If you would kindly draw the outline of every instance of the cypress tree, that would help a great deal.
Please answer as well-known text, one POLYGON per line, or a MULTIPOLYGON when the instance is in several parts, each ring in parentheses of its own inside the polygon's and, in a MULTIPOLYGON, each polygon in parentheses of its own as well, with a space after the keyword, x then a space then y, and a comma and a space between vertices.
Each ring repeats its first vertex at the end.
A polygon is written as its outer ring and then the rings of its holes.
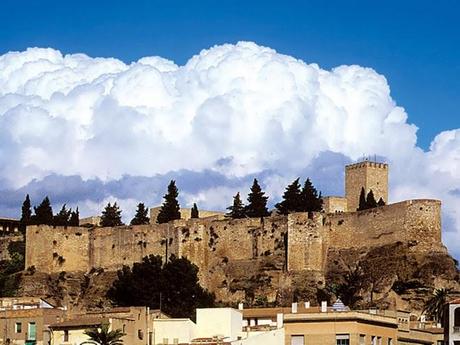
POLYGON ((291 184, 287 186, 285 191, 283 195, 283 200, 275 205, 276 209, 277 209, 278 213, 285 215, 292 212, 300 212, 303 210, 302 203, 302 198, 301 187, 299 181, 299 177, 291 183, 291 184))
POLYGON ((164 195, 164 202, 159 211, 157 218, 157 222, 161 224, 162 223, 166 223, 172 220, 179 219, 181 218, 180 208, 179 204, 177 200, 178 194, 178 190, 173 179, 168 186, 167 194, 164 195))
POLYGON ((66 204, 64 204, 59 212, 59 213, 54 216, 54 225, 57 226, 65 226, 69 225, 69 221, 71 216, 71 209, 67 210, 66 208, 66 204))
POLYGON ((225 216, 231 218, 236 219, 243 218, 246 216, 245 213, 245 207, 242 202, 240 197, 240 193, 238 192, 233 198, 233 205, 228 207, 229 212, 225 216))
POLYGON ((371 189, 368 194, 366 200, 366 204, 368 209, 377 207, 377 203, 375 199, 374 194, 372 190, 373 189, 371 189))
POLYGON ((367 205, 365 193, 365 190, 363 186, 360 193, 359 202, 359 206, 357 210, 358 211, 364 210, 368 208, 367 205))
POLYGON ((307 212, 321 212, 323 203, 320 192, 319 195, 316 189, 308 177, 304 184, 304 186, 301 192, 302 211, 307 212))
POLYGON ((39 224, 52 225, 53 223, 53 217, 54 219, 52 208, 48 196, 46 196, 43 200, 38 207, 34 207, 34 211, 35 213, 34 218, 34 222, 35 224, 39 224))
POLYGON ((102 213, 100 225, 103 227, 111 227, 123 225, 121 218, 121 211, 118 206, 116 202, 112 205, 111 206, 110 201, 102 213))
POLYGON ((246 207, 246 215, 249 217, 265 217, 269 215, 267 207, 266 208, 268 198, 262 190, 258 183, 257 179, 254 179, 253 184, 251 188, 251 191, 248 196, 248 204, 246 207))
POLYGON ((20 222, 20 229, 24 234, 27 225, 31 224, 32 213, 31 208, 31 204, 29 196, 29 194, 27 194, 24 201, 22 205, 22 210, 20 222))
POLYGON ((377 203, 377 204, 380 208, 380 206, 385 206, 385 202, 382 197, 381 197, 377 203))
POLYGON ((134 225, 140 225, 149 224, 150 218, 149 220, 148 213, 148 208, 145 207, 144 203, 139 203, 134 217, 129 224, 134 225))
POLYGON ((79 226, 79 210, 77 206, 76 211, 71 211, 69 222, 69 225, 72 226, 79 226))
POLYGON ((196 203, 194 203, 192 208, 191 211, 191 218, 199 218, 199 211, 197 207, 196 203))

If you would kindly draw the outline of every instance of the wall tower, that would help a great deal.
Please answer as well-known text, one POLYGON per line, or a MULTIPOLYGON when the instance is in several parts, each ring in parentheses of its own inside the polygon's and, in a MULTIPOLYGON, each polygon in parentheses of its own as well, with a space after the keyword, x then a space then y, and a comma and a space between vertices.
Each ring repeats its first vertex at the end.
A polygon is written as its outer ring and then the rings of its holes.
POLYGON ((359 200, 361 189, 364 187, 366 194, 371 190, 373 191, 376 201, 377 201, 381 198, 388 204, 388 164, 369 161, 365 161, 354 164, 347 165, 345 171, 345 196, 347 200, 347 212, 355 212, 359 206, 359 200))

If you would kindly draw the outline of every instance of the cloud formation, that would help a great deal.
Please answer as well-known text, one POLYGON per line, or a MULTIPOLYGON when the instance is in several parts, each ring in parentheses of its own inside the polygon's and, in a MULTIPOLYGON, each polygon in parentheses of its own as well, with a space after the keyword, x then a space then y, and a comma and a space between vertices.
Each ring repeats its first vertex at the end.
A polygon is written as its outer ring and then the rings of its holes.
MULTIPOLYGON (((235 45, 225 44, 202 51, 182 66, 160 57, 146 57, 128 65, 116 59, 92 58, 82 54, 64 55, 53 49, 31 48, 22 52, 10 52, 0 57, 0 188, 12 195, 40 185, 43 190, 58 189, 59 182, 49 183, 52 178, 66 180, 62 187, 70 202, 88 205, 87 212, 93 211, 111 197, 126 201, 126 206, 147 199, 158 202, 163 194, 152 186, 182 172, 183 201, 188 204, 196 200, 210 208, 225 208, 236 190, 247 189, 251 176, 258 176, 274 199, 280 196, 287 182, 302 174, 317 177, 317 183, 325 192, 342 193, 342 165, 367 154, 385 157, 391 164, 391 199, 395 201, 411 197, 434 197, 444 200, 445 243, 460 243, 460 215, 456 211, 460 206, 460 129, 440 133, 433 141, 427 153, 417 147, 416 126, 409 123, 407 113, 391 99, 390 88, 385 78, 372 69, 358 66, 341 66, 328 71, 250 42, 241 42, 235 45), (103 186, 95 189, 91 183, 103 186), (145 197, 140 194, 150 188, 145 197)), ((460 255, 460 249, 453 244, 451 249, 460 255)))

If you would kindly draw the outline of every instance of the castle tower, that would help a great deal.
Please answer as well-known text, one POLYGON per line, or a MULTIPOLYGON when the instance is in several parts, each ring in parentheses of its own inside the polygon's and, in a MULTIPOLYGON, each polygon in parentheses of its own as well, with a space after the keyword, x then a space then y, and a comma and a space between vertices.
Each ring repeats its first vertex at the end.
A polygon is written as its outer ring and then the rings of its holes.
POLYGON ((388 200, 388 164, 369 161, 365 161, 354 164, 347 165, 345 169, 345 196, 347 200, 347 212, 355 212, 359 206, 359 200, 361 189, 364 187, 366 194, 371 190, 373 191, 376 201, 378 201, 381 197, 387 204, 388 200))

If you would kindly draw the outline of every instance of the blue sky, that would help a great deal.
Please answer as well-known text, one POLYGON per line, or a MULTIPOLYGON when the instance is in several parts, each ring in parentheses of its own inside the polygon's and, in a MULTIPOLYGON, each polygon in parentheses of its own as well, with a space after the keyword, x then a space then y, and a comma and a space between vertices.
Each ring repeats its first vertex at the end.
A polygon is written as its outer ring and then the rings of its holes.
POLYGON ((182 206, 191 206, 195 201, 200 209, 224 210, 238 191, 245 198, 253 178, 257 177, 269 197, 270 207, 279 201, 286 185, 297 177, 310 177, 324 195, 344 195, 344 165, 359 159, 364 155, 375 155, 390 164, 390 202, 418 198, 435 198, 443 201, 443 238, 456 257, 460 257, 460 103, 460 2, 456 1, 207 1, 17 1, 3 0, 0 9, 0 216, 18 217, 24 194, 29 193, 35 206, 48 194, 55 210, 62 206, 79 207, 82 216, 99 214, 107 202, 117 201, 122 207, 125 221, 129 221, 139 201, 151 206, 160 204, 169 180, 177 179, 182 206))
POLYGON ((460 82, 460 26, 458 22, 460 7, 459 1, 283 1, 113 1, 17 1, 3 0, 0 13, 0 53, 36 46, 56 48, 65 53, 83 52, 91 56, 115 57, 129 63, 143 56, 158 55, 182 64, 202 49, 218 44, 247 40, 276 49, 280 53, 291 55, 310 63, 314 62, 327 69, 343 64, 356 64, 373 68, 387 78, 394 98, 409 113, 409 121, 419 126, 418 144, 426 149, 433 138, 440 131, 458 127, 460 82))

